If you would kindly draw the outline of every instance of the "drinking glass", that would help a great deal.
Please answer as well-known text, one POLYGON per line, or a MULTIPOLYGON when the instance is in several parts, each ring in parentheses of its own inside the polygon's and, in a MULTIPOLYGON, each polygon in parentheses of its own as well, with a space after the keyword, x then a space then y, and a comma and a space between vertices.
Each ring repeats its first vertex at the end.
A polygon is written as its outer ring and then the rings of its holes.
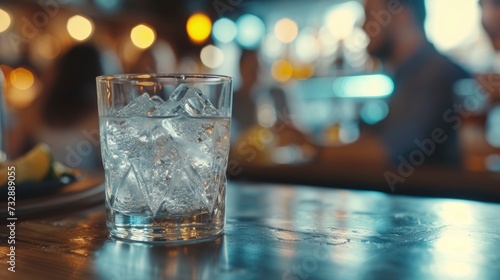
POLYGON ((218 75, 172 74, 122 74, 97 77, 97 87, 102 158, 105 171, 107 226, 112 236, 122 239, 150 242, 184 242, 204 240, 214 238, 223 232, 225 220, 226 172, 228 158, 232 100, 232 78, 218 75))

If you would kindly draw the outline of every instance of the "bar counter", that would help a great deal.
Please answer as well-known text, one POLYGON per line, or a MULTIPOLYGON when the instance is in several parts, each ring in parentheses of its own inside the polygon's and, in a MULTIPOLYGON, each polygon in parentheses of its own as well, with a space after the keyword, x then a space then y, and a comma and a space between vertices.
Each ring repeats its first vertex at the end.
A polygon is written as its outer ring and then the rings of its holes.
POLYGON ((288 185, 241 182, 229 182, 227 198, 227 218, 225 234, 213 241, 188 245, 156 245, 126 242, 110 238, 105 227, 105 213, 103 202, 99 201, 90 206, 73 211, 63 208, 49 214, 39 213, 35 216, 19 216, 16 226, 15 273, 8 271, 8 232, 3 228, 1 232, 0 249, 2 267, 0 271, 0 279, 391 279, 498 279, 500 272, 500 204, 453 199, 426 198, 391 195, 378 192, 288 185))

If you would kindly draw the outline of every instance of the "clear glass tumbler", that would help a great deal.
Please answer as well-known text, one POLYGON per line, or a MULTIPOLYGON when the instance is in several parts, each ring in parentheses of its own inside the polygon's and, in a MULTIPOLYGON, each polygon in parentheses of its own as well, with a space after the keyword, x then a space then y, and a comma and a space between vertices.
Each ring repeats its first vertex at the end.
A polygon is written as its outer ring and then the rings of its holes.
POLYGON ((232 100, 232 79, 226 76, 212 75, 177 74, 124 74, 97 77, 97 85, 100 128, 101 150, 105 171, 107 226, 112 236, 123 239, 150 242, 180 242, 210 239, 222 234, 225 222, 226 172, 228 158, 232 100))

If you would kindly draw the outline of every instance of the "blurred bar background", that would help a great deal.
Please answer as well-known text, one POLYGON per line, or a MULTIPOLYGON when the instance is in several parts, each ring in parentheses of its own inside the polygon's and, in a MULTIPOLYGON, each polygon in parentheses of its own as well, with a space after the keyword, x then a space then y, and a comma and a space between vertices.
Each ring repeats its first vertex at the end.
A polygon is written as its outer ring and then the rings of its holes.
MULTIPOLYGON (((243 69, 259 67, 253 82, 264 88, 278 88, 276 96, 256 101, 257 121, 262 128, 271 127, 283 117, 287 118, 302 132, 321 145, 342 145, 357 141, 360 136, 360 126, 372 126, 387 117, 389 108, 387 102, 394 88, 392 80, 383 73, 381 62, 367 54, 368 37, 362 27, 364 19, 363 3, 359 1, 323 0, 304 1, 294 0, 212 0, 208 1, 100 0, 18 0, 14 1, 0 1, 0 67, 5 77, 6 132, 2 137, 8 139, 9 155, 16 158, 25 152, 36 142, 44 139, 39 131, 40 107, 47 98, 47 89, 54 83, 56 62, 75 45, 90 43, 98 48, 104 61, 102 72, 108 74, 124 72, 189 72, 223 74, 235 77, 235 90, 241 89, 243 69), (258 59, 257 67, 244 60, 240 70, 240 55, 245 52, 255 52, 258 59), (25 139, 30 134, 33 144, 25 139)), ((453 1, 452 10, 448 0, 428 0, 426 28, 429 39, 437 49, 471 72, 477 75, 496 72, 493 63, 495 53, 481 25, 480 7, 477 0, 453 1)), ((457 85, 458 98, 466 98, 488 90, 491 96, 486 103, 476 106, 460 128, 460 136, 464 170, 500 172, 500 132, 499 77, 492 84, 486 78, 466 81, 457 85)), ((276 163, 295 163, 304 158, 304 152, 293 146, 272 146, 269 161, 276 163)), ((68 152, 79 152, 78 147, 68 150, 63 147, 58 160, 73 167, 81 167, 68 161, 68 152)), ((85 134, 81 129, 74 132, 94 145, 94 132, 88 128, 85 134)), ((236 126, 233 141, 243 129, 236 126)))

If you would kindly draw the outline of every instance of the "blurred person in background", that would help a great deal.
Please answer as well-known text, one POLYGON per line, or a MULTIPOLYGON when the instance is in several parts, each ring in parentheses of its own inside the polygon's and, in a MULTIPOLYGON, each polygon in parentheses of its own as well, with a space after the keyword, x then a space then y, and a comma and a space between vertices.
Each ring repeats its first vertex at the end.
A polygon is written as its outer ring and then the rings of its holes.
POLYGON ((276 162, 274 155, 278 148, 289 146, 291 153, 285 152, 285 154, 292 154, 281 161, 291 162, 300 161, 303 156, 310 156, 312 147, 308 138, 294 126, 284 90, 276 85, 267 86, 260 83, 259 78, 260 64, 258 54, 255 50, 242 50, 239 64, 241 81, 240 87, 235 92, 233 98, 232 121, 232 137, 233 147, 231 151, 231 158, 237 160, 250 163, 269 164, 276 162))
POLYGON ((237 135, 244 131, 249 129, 253 126, 258 124, 257 119, 257 96, 256 89, 258 81, 259 63, 258 54, 254 51, 242 50, 239 63, 240 81, 240 86, 235 92, 233 99, 233 111, 232 115, 233 119, 233 129, 234 135, 237 135))
MULTIPOLYGON (((34 103, 39 106, 38 111, 40 116, 34 129, 28 137, 28 145, 40 142, 48 144, 52 150, 54 159, 70 167, 98 173, 102 167, 99 145, 99 128, 95 77, 104 74, 104 61, 108 64, 113 60, 105 58, 97 48, 90 44, 81 44, 71 48, 62 56, 56 65, 52 76, 40 96, 40 100, 34 103)), ((119 67, 114 67, 115 71, 119 67)))
POLYGON ((389 114, 385 120, 373 127, 373 131, 365 132, 357 142, 345 146, 320 148, 317 156, 320 162, 340 165, 351 164, 387 165, 397 166, 403 164, 421 165, 426 164, 455 166, 461 166, 456 127, 461 114, 454 105, 454 85, 457 80, 468 78, 468 73, 437 51, 427 39, 424 28, 426 13, 424 0, 366 0, 365 5, 366 20, 363 27, 370 40, 367 50, 371 55, 380 59, 393 79, 395 87, 389 106, 389 114))

